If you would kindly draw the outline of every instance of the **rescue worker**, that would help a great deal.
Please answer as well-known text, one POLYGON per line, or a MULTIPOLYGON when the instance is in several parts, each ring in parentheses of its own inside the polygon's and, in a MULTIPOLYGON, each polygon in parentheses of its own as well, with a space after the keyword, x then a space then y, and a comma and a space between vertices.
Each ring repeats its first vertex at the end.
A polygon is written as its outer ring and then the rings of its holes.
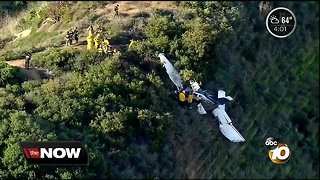
POLYGON ((66 46, 71 45, 72 45, 72 32, 71 28, 68 32, 67 30, 67 33, 65 37, 66 41, 66 46))
POLYGON ((90 25, 87 30, 88 30, 89 35, 90 33, 93 34, 94 33, 93 28, 93 27, 94 26, 90 25))
POLYGON ((95 38, 94 37, 95 47, 99 52, 102 52, 102 44, 103 40, 102 42, 102 36, 100 32, 99 32, 95 38))
POLYGON ((104 30, 104 28, 102 24, 99 24, 97 29, 97 33, 102 33, 104 30))
POLYGON ((31 54, 30 56, 29 52, 27 55, 26 53, 25 60, 25 68, 28 69, 29 69, 30 65, 31 54))
POLYGON ((115 13, 114 18, 115 16, 119 17, 118 10, 119 12, 119 4, 117 4, 114 8, 115 13))
POLYGON ((73 43, 73 36, 74 30, 72 29, 70 29, 69 34, 70 39, 69 37, 69 40, 71 46, 73 43))
POLYGON ((191 105, 193 101, 193 92, 192 91, 188 93, 187 100, 189 107, 189 109, 192 109, 192 106, 191 105))
POLYGON ((78 42, 78 30, 76 27, 73 32, 73 39, 74 39, 77 44, 78 42))
POLYGON ((71 45, 73 41, 72 42, 73 38, 73 29, 71 29, 67 32, 69 32, 70 39, 71 45))
POLYGON ((135 42, 132 38, 130 41, 130 43, 128 47, 129 51, 130 50, 135 42))
POLYGON ((87 37, 87 48, 88 50, 92 49, 93 46, 94 48, 94 39, 93 34, 90 30, 87 37))
POLYGON ((108 37, 105 37, 103 43, 103 50, 105 54, 107 54, 110 48, 110 44, 107 38, 108 37))
POLYGON ((69 44, 69 30, 68 30, 65 36, 66 46, 70 45, 69 44))
POLYGON ((178 96, 179 100, 179 102, 181 105, 185 105, 187 98, 186 100, 186 96, 185 91, 181 91, 178 96))

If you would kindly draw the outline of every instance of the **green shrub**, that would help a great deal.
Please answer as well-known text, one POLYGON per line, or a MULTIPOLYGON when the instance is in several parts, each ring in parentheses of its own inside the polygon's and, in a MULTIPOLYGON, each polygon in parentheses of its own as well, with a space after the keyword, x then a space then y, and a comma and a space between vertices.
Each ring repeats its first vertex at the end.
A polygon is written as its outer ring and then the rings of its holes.
POLYGON ((12 84, 24 82, 25 78, 24 74, 21 73, 21 71, 14 67, 9 66, 9 65, 2 61, 0 61, 0 87, 3 87, 7 85, 8 84, 12 84))
POLYGON ((130 42, 131 37, 130 33, 129 33, 126 31, 122 31, 118 33, 111 38, 111 42, 109 43, 114 44, 129 44, 130 42))
POLYGON ((129 31, 130 21, 129 22, 128 18, 121 19, 117 19, 109 22, 109 21, 106 17, 105 19, 102 15, 97 21, 96 24, 105 24, 105 26, 104 26, 107 33, 110 37, 114 37, 120 35, 122 34, 120 33, 127 33, 124 31, 129 31))
POLYGON ((47 14, 46 11, 42 10, 39 10, 33 9, 28 13, 27 17, 23 18, 20 19, 17 28, 26 29, 30 27, 33 27, 38 28, 43 21, 47 18, 47 14))
POLYGON ((149 17, 138 17, 136 18, 132 18, 132 19, 129 24, 128 22, 128 27, 125 29, 128 29, 130 33, 130 35, 133 39, 137 40, 141 40, 146 38, 145 28, 147 23, 147 18, 149 17))
POLYGON ((4 61, 20 59, 24 58, 24 56, 28 53, 35 53, 44 50, 44 48, 42 47, 27 46, 23 48, 16 48, 8 50, 1 51, 0 54, 0 60, 4 61))
POLYGON ((18 30, 22 31, 31 27, 37 28, 40 27, 41 24, 48 16, 46 9, 32 9, 28 14, 26 17, 22 17, 19 21, 16 27, 18 30))
POLYGON ((81 51, 76 57, 77 58, 71 59, 75 61, 69 62, 74 65, 72 65, 72 70, 77 71, 83 72, 83 71, 87 70, 91 66, 100 64, 105 58, 106 57, 102 54, 96 51, 92 51, 84 50, 85 51, 81 51))
POLYGON ((197 66, 196 62, 202 60, 208 60, 208 54, 211 54, 210 51, 217 36, 217 31, 214 30, 210 25, 203 22, 199 19, 194 20, 196 21, 191 21, 188 29, 183 35, 182 41, 183 45, 185 48, 186 53, 192 60, 193 61, 189 63, 193 63, 195 67, 196 66, 197 66))
POLYGON ((55 71, 66 71, 71 69, 69 62, 73 57, 74 59, 79 50, 75 48, 70 48, 62 49, 54 48, 45 52, 40 53, 36 55, 32 58, 32 62, 35 66, 44 68, 49 69, 55 71))
POLYGON ((71 71, 78 71, 83 72, 83 71, 88 69, 90 65, 94 65, 99 63, 104 60, 105 56, 100 53, 96 51, 91 51, 83 50, 76 48, 67 48, 63 49, 57 48, 53 48, 49 50, 36 55, 32 58, 32 62, 35 66, 40 67, 51 70, 56 72, 71 71))
POLYGON ((155 16, 161 15, 159 16, 169 17, 173 17, 174 15, 174 13, 173 12, 169 10, 156 8, 154 11, 154 13, 157 15, 155 16))
POLYGON ((72 21, 73 19, 73 14, 74 14, 70 8, 66 7, 65 7, 63 8, 62 9, 62 21, 66 23, 68 23, 72 21))
POLYGON ((4 62, 2 61, 0 61, 0 86, 3 86, 10 81, 13 80, 14 76, 14 68, 11 67, 4 62))
POLYGON ((160 16, 160 17, 150 20, 146 28, 146 34, 148 38, 148 40, 146 44, 154 53, 161 52, 165 52, 169 53, 171 51, 176 51, 172 49, 171 48, 171 44, 179 38, 180 38, 185 31, 185 27, 182 23, 177 20, 173 21, 169 18, 165 16, 160 16))
POLYGON ((149 18, 150 16, 150 14, 146 12, 140 12, 132 16, 133 19, 140 18, 149 18))
POLYGON ((160 36, 163 36, 168 35, 168 31, 170 31, 170 22, 168 18, 166 17, 161 17, 154 19, 149 21, 149 22, 146 28, 146 33, 149 38, 156 38, 160 36))
POLYGON ((23 58, 23 54, 22 51, 16 50, 6 50, 8 51, 4 51, 0 52, 0 60, 4 61, 11 60, 19 59, 23 58))

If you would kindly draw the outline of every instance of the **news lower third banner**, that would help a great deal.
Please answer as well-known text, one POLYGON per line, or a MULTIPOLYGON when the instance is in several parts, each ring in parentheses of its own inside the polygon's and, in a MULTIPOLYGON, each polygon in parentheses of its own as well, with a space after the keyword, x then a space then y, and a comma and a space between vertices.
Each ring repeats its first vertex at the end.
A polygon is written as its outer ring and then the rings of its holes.
POLYGON ((89 165, 89 158, 88 153, 81 141, 48 141, 46 142, 30 141, 19 142, 19 144, 24 154, 28 164, 43 165, 89 165))

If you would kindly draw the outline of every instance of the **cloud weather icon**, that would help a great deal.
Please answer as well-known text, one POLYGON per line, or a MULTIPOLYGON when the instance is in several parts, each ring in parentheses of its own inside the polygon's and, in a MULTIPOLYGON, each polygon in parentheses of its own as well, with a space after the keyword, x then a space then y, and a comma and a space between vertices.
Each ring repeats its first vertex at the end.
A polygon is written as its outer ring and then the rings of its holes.
POLYGON ((272 15, 271 17, 270 15, 270 19, 269 17, 271 24, 279 24, 280 21, 278 20, 276 16, 272 15))

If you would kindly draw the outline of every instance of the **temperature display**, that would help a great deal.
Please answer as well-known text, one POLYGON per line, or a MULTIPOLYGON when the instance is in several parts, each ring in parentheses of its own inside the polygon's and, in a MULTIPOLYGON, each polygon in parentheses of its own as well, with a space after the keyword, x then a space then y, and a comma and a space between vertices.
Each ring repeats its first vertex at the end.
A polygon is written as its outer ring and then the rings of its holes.
POLYGON ((296 27, 296 19, 293 13, 288 9, 283 7, 280 7, 273 9, 268 15, 266 19, 266 26, 269 32, 269 33, 278 38, 283 38, 287 37, 292 34, 296 27))

